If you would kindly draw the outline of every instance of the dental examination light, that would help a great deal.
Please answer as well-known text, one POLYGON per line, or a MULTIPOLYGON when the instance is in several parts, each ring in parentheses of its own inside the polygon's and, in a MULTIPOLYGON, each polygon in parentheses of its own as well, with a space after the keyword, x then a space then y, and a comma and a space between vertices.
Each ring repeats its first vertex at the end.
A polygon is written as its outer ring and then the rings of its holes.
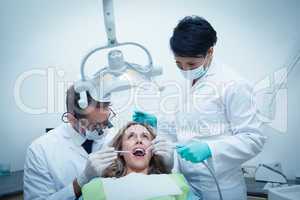
POLYGON ((96 100, 102 102, 109 102, 111 97, 111 93, 130 89, 139 86, 145 82, 152 82, 156 84, 153 79, 154 76, 162 75, 162 68, 157 66, 153 66, 153 63, 151 55, 147 49, 143 45, 133 42, 118 43, 115 32, 115 26, 113 8, 113 0, 103 0, 103 6, 104 20, 108 41, 107 45, 90 50, 82 59, 80 69, 81 80, 74 83, 75 91, 80 94, 80 99, 78 102, 79 106, 84 109, 88 106, 87 95, 87 91, 96 100), (85 66, 88 59, 96 52, 106 49, 110 49, 122 46, 133 46, 137 47, 145 53, 149 62, 144 66, 138 64, 126 62, 123 55, 122 50, 114 49, 108 52, 108 66, 105 67, 96 72, 91 78, 87 77, 85 73, 85 66))

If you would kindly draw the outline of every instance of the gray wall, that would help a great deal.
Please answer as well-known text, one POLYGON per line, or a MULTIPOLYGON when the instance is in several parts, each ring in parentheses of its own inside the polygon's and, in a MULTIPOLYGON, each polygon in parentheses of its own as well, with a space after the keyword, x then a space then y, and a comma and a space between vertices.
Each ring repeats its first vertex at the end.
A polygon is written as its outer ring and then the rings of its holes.
MULTIPOLYGON (((2 0, 0 9, 1 36, 0 41, 1 90, 2 94, 1 105, 2 115, 1 119, 0 162, 10 162, 13 170, 22 169, 26 149, 32 140, 43 134, 45 128, 57 126, 64 107, 64 91, 67 87, 69 81, 79 78, 79 63, 85 51, 93 47, 106 44, 106 37, 103 25, 101 1, 63 0, 42 1, 38 0, 2 0), (15 98, 14 90, 17 80, 24 76, 24 72, 33 72, 41 73, 29 77, 19 86, 22 103, 35 109, 40 108, 45 109, 43 114, 31 114, 22 110, 15 98)), ((216 47, 216 57, 225 64, 233 67, 250 80, 256 82, 263 79, 287 63, 290 57, 294 55, 299 47, 300 23, 299 0, 290 0, 242 1, 238 0, 224 1, 208 1, 192 0, 188 1, 170 0, 159 1, 114 0, 118 40, 123 42, 128 41, 135 41, 143 44, 151 51, 155 64, 163 65, 165 72, 160 81, 173 80, 183 81, 176 69, 171 53, 168 47, 168 40, 175 25, 182 16, 194 14, 203 16, 209 20, 218 32, 218 43, 216 47)), ((289 177, 300 175, 300 159, 296 152, 299 152, 299 110, 298 103, 300 99, 299 84, 300 68, 299 64, 288 79, 288 130, 282 134, 271 128, 266 128, 264 133, 270 137, 263 153, 250 163, 280 161, 289 177)), ((143 56, 136 56, 134 50, 130 50, 129 57, 138 62, 144 62, 143 56)), ((105 58, 98 62, 93 58, 91 63, 101 66, 105 63, 105 58)), ((120 113, 123 117, 128 116, 130 109, 120 113)), ((97 68, 90 67, 88 71, 91 72, 97 68)))

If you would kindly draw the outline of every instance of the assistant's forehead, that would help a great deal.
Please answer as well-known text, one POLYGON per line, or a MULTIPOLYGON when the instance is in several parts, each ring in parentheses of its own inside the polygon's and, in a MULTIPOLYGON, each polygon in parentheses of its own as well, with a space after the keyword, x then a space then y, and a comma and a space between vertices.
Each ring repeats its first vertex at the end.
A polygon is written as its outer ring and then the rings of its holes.
POLYGON ((125 134, 134 133, 150 133, 147 129, 147 128, 139 124, 135 124, 137 125, 133 125, 126 129, 125 134))
POLYGON ((204 58, 199 56, 200 57, 187 57, 175 56, 175 60, 181 62, 197 62, 202 60, 204 58))

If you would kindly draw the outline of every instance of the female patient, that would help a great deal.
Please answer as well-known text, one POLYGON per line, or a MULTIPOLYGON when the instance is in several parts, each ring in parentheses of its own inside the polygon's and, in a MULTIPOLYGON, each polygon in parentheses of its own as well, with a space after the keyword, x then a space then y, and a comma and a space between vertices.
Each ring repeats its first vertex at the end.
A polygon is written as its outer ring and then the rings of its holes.
POLYGON ((136 122, 131 122, 121 129, 112 142, 112 146, 118 151, 126 151, 126 153, 119 153, 118 158, 114 164, 107 168, 104 173, 103 177, 122 177, 132 172, 148 174, 163 174, 170 173, 163 164, 160 159, 157 155, 152 155, 150 146, 152 141, 155 137, 153 129, 149 126, 145 124, 141 124, 136 122))
MULTIPOLYGON (((102 178, 95 179, 83 187, 83 196, 84 200, 99 199, 107 200, 103 187, 103 181, 112 177, 118 178, 125 177, 128 175, 136 173, 140 173, 148 175, 159 174, 169 174, 170 172, 166 168, 161 161, 159 156, 152 154, 150 146, 152 141, 156 136, 153 129, 146 124, 134 122, 129 122, 126 126, 121 129, 112 141, 112 146, 118 151, 123 151, 118 154, 117 160, 110 166, 106 169, 102 178)), ((169 175, 159 175, 162 176, 167 176, 181 190, 181 194, 175 195, 159 196, 156 198, 150 198, 153 200, 184 200, 188 199, 189 193, 189 188, 183 176, 179 174, 171 174, 169 175)), ((109 179, 113 181, 118 179, 109 179)), ((160 176, 155 176, 153 177, 157 178, 160 176)))

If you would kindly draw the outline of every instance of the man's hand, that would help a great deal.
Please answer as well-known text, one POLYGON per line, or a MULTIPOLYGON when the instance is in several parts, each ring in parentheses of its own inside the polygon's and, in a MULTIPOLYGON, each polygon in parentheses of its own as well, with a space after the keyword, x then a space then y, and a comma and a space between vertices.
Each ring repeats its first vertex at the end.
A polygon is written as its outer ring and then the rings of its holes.
POLYGON ((84 170, 82 174, 78 177, 77 178, 78 185, 81 187, 95 177, 100 177, 102 176, 104 171, 108 166, 112 164, 115 159, 117 159, 117 153, 116 153, 114 148, 112 147, 108 147, 95 153, 90 154, 88 159, 84 170))

